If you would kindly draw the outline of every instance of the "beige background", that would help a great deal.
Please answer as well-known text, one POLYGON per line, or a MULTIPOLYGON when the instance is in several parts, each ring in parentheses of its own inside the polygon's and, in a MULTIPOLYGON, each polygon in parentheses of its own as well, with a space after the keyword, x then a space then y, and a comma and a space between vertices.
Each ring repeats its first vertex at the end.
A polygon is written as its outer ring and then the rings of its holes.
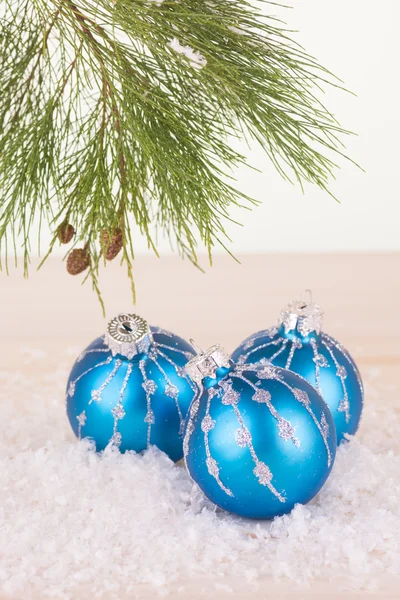
MULTIPOLYGON (((175 257, 140 257, 135 262, 134 273, 138 292, 135 310, 152 323, 171 330, 187 338, 192 337, 203 346, 219 342, 231 350, 248 334, 275 323, 284 304, 296 297, 306 288, 312 288, 315 301, 321 304, 325 312, 325 329, 344 343, 365 364, 400 364, 400 320, 399 309, 400 287, 400 253, 382 254, 299 254, 240 256, 240 265, 227 256, 217 256, 211 269, 204 260, 206 273, 202 273, 190 264, 175 257)), ((11 360, 10 345, 22 343, 59 347, 70 344, 80 347, 104 330, 105 321, 89 280, 82 286, 82 276, 74 277, 67 274, 61 258, 49 259, 38 273, 31 264, 29 281, 24 279, 21 270, 12 269, 9 276, 0 272, 0 319, 3 339, 8 344, 0 349, 6 359, 11 360)), ((117 259, 101 270, 100 281, 108 317, 133 308, 128 281, 117 259)))

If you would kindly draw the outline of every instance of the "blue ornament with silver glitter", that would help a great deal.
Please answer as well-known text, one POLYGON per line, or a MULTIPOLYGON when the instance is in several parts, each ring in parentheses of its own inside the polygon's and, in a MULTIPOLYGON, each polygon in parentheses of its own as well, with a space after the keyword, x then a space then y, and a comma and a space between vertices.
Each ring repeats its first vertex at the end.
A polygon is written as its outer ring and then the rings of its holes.
POLYGON ((67 382, 67 414, 75 435, 79 438, 92 438, 99 452, 111 443, 123 452, 129 450, 140 452, 154 444, 176 462, 183 457, 183 427, 185 418, 196 389, 184 370, 184 366, 194 354, 192 346, 180 337, 156 327, 150 327, 139 315, 121 314, 109 322, 106 335, 93 341, 76 360, 67 382))
POLYGON ((271 365, 241 365, 233 363, 220 345, 214 347, 190 360, 186 367, 188 374, 198 386, 199 392, 192 404, 186 420, 184 440, 184 455, 189 474, 208 499, 223 509, 246 518, 267 519, 290 512, 297 503, 305 504, 316 495, 330 474, 336 454, 336 434, 333 419, 327 406, 315 388, 297 374, 271 365))
POLYGON ((312 302, 311 293, 308 302, 301 298, 288 304, 281 313, 278 326, 254 334, 245 340, 232 354, 232 359, 241 364, 260 363, 269 363, 291 370, 305 378, 318 390, 329 407, 335 422, 338 445, 346 436, 355 434, 358 428, 363 408, 363 385, 359 371, 353 359, 344 347, 332 337, 321 331, 323 315, 321 308, 312 302))

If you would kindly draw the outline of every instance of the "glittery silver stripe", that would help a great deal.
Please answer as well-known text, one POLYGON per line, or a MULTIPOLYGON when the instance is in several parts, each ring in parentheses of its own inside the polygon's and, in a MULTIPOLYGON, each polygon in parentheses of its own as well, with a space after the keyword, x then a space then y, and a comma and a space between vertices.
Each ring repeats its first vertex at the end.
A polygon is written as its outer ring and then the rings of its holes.
POLYGON ((68 389, 67 395, 71 397, 74 395, 75 391, 75 387, 77 382, 86 375, 95 369, 101 366, 107 365, 108 364, 112 361, 113 357, 110 355, 107 359, 107 360, 99 363, 88 369, 79 375, 74 381, 70 382, 68 389))
MULTIPOLYGON (((310 406, 310 401, 307 393, 302 390, 298 390, 294 388, 282 380, 279 381, 291 391, 296 400, 300 402, 306 409, 312 418, 320 433, 324 443, 326 450, 327 454, 327 458, 328 468, 332 462, 332 458, 330 449, 327 440, 329 433, 329 429, 322 428, 321 424, 316 417, 310 406), (301 392, 301 398, 296 392, 301 392)), ((326 421, 325 413, 322 413, 323 420, 326 421)))
POLYGON ((325 340, 322 340, 322 344, 327 350, 331 357, 334 362, 336 369, 336 375, 340 378, 343 391, 343 398, 340 402, 338 409, 339 412, 345 412, 345 417, 346 423, 348 423, 350 419, 350 406, 348 394, 345 382, 346 376, 344 367, 340 365, 331 347, 327 344, 325 340))
POLYGON ((78 424, 78 438, 80 441, 81 437, 81 432, 82 428, 85 424, 87 419, 86 413, 87 412, 83 411, 75 418, 77 418, 78 424))
POLYGON ((275 336, 278 332, 278 330, 275 326, 271 328, 258 332, 251 336, 243 345, 243 350, 248 350, 253 346, 255 342, 261 338, 265 337, 269 337, 271 338, 275 336))
MULTIPOLYGON (((178 398, 179 394, 179 390, 171 381, 168 377, 165 371, 159 363, 155 355, 153 354, 149 354, 149 358, 157 367, 164 377, 167 383, 164 393, 168 396, 174 399, 178 414, 180 422, 180 434, 184 433, 183 432, 184 421, 178 398)), ((160 352, 155 348, 157 356, 160 352)))
POLYGON ((334 347, 342 353, 353 367, 360 388, 362 400, 364 396, 364 388, 360 373, 357 366, 355 365, 354 361, 347 351, 336 339, 329 335, 325 333, 322 334, 322 339, 330 343, 334 347))
POLYGON ((189 384, 193 391, 196 391, 196 386, 191 380, 187 374, 184 368, 182 368, 175 364, 172 359, 169 358, 165 353, 160 350, 159 349, 160 347, 164 348, 168 348, 168 346, 156 344, 158 351, 158 355, 162 357, 173 366, 178 376, 184 378, 188 384, 189 384))
POLYGON ((209 444, 209 431, 215 427, 215 422, 210 415, 210 408, 212 397, 219 395, 215 388, 210 388, 207 392, 207 397, 206 412, 201 424, 201 427, 204 434, 204 440, 207 459, 206 462, 209 474, 214 477, 219 487, 229 496, 233 497, 233 492, 223 484, 220 478, 220 468, 216 460, 211 455, 209 444))
POLYGON ((240 354, 239 361, 242 362, 246 361, 251 354, 259 350, 263 349, 272 345, 277 345, 281 342, 283 338, 279 337, 281 338, 275 339, 255 347, 250 350, 244 354, 240 354))
POLYGON ((312 347, 314 356, 315 374, 316 388, 319 393, 321 393, 320 380, 320 367, 318 357, 318 351, 316 342, 314 338, 311 338, 310 343, 312 347))
POLYGON ((282 338, 282 346, 268 359, 271 363, 276 358, 285 350, 288 343, 288 340, 284 338, 282 338))
POLYGON ((285 367, 286 369, 290 369, 291 364, 294 356, 295 350, 298 349, 302 348, 302 343, 299 338, 293 338, 291 345, 290 351, 287 359, 285 367))
POLYGON ((188 422, 187 424, 183 442, 183 448, 185 463, 187 468, 186 459, 188 454, 189 448, 189 444, 191 436, 194 430, 194 421, 198 413, 199 408, 200 404, 200 398, 203 392, 203 387, 199 386, 190 406, 188 416, 188 422))
POLYGON ((141 359, 139 362, 139 368, 141 372, 143 380, 142 387, 145 391, 146 397, 147 412, 144 420, 147 424, 147 449, 150 445, 151 439, 151 427, 155 422, 155 416, 151 406, 151 395, 155 393, 157 387, 154 381, 148 378, 145 369, 145 360, 141 359))
POLYGON ((113 434, 109 442, 110 443, 118 447, 121 445, 122 439, 121 433, 117 431, 118 427, 118 422, 125 416, 125 412, 123 408, 122 402, 125 391, 133 368, 133 364, 129 363, 120 392, 117 404, 111 411, 113 416, 114 420, 113 434))
POLYGON ((154 345, 159 348, 163 348, 172 351, 176 352, 184 356, 188 359, 192 358, 194 356, 194 352, 185 351, 181 349, 161 343, 157 342, 154 342, 154 345))
POLYGON ((91 391, 91 398, 89 402, 89 406, 94 400, 98 404, 101 400, 101 395, 104 390, 114 377, 119 369, 122 363, 121 359, 117 359, 115 363, 114 367, 112 371, 100 387, 91 391))
POLYGON ((280 437, 286 441, 290 439, 296 447, 300 447, 300 442, 294 435, 295 429, 290 422, 282 418, 271 402, 271 394, 267 391, 260 389, 249 380, 242 374, 233 372, 231 376, 242 380, 256 392, 252 397, 253 401, 265 403, 273 417, 278 421, 278 430, 280 437))
MULTIPOLYGON (((248 447, 255 466, 253 471, 257 478, 260 484, 266 486, 271 492, 280 502, 284 503, 286 499, 273 485, 271 482, 273 475, 269 467, 263 462, 259 460, 252 443, 252 437, 250 432, 247 428, 245 424, 237 404, 238 403, 232 402, 227 403, 233 408, 241 428, 240 437, 236 431, 235 439, 238 445, 243 448, 242 443, 246 442, 247 447, 248 447)), ((237 378, 243 379, 246 382, 253 387, 253 384, 242 375, 237 375, 237 378)))
POLYGON ((152 326, 151 329, 152 333, 156 333, 165 335, 166 336, 171 338, 175 336, 171 333, 172 332, 167 331, 160 327, 152 326))

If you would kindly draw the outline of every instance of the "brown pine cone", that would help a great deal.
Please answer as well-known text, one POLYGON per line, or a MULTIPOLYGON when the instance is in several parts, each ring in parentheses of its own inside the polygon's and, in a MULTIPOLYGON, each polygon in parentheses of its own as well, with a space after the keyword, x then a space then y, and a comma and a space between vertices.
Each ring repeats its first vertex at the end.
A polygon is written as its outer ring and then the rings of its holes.
POLYGON ((68 273, 72 275, 76 275, 81 273, 86 270, 89 266, 89 254, 86 248, 81 249, 75 248, 69 254, 67 258, 67 269, 68 273))
POLYGON ((100 245, 102 249, 103 254, 107 260, 112 261, 118 254, 123 246, 123 233, 120 228, 116 228, 110 240, 107 230, 103 230, 100 236, 100 245))
POLYGON ((75 233, 75 231, 74 227, 70 224, 66 222, 64 222, 59 226, 57 230, 57 234, 58 238, 61 243, 65 244, 69 243, 72 239, 75 233))

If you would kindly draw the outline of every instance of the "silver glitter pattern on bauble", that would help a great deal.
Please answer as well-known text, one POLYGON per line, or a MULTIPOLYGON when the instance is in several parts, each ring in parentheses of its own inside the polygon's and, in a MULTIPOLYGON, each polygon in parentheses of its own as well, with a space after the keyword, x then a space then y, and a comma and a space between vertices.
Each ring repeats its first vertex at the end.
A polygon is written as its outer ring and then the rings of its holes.
POLYGON ((117 359, 113 369, 101 386, 97 389, 91 390, 91 398, 89 404, 93 402, 99 403, 102 398, 102 393, 107 386, 112 380, 116 374, 123 362, 119 359, 117 359))
POLYGON ((273 337, 278 333, 278 329, 275 327, 273 327, 266 330, 263 330, 256 333, 247 340, 243 346, 243 349, 246 351, 250 349, 258 339, 265 337, 273 337))
POLYGON ((123 419, 126 413, 122 405, 118 405, 111 410, 113 411, 111 411, 114 418, 114 419, 119 420, 123 419))
POLYGON ((173 399, 175 403, 179 417, 180 427, 179 432, 181 436, 183 434, 184 420, 182 412, 179 403, 179 391, 177 387, 172 383, 165 371, 157 359, 159 353, 156 347, 155 351, 149 354, 149 358, 157 367, 165 379, 166 383, 164 394, 173 399))
POLYGON ((206 464, 210 475, 214 477, 219 487, 229 496, 233 497, 233 492, 228 487, 224 485, 220 478, 220 469, 216 460, 212 457, 209 444, 209 433, 215 426, 215 421, 211 418, 210 411, 211 403, 212 399, 220 395, 221 391, 215 388, 210 388, 207 392, 207 397, 206 412, 201 424, 201 427, 204 434, 204 440, 206 455, 206 464))
POLYGON ((167 349, 167 350, 176 352, 182 355, 187 359, 189 360, 190 359, 194 356, 194 352, 185 351, 179 348, 171 346, 158 342, 154 342, 154 345, 159 348, 167 349))
POLYGON ((298 439, 294 436, 295 428, 286 419, 280 418, 278 422, 278 428, 280 437, 285 441, 292 440, 294 444, 298 447, 300 447, 300 443, 298 439))
POLYGON ((240 394, 235 390, 233 388, 232 384, 228 381, 223 380, 218 384, 223 391, 222 400, 223 405, 234 405, 238 403, 240 399, 240 394))
POLYGON ((197 416, 200 404, 200 398, 203 391, 203 387, 198 387, 195 395, 192 401, 189 409, 188 418, 186 429, 183 441, 183 446, 184 460, 187 467, 186 461, 189 449, 189 445, 191 436, 194 430, 194 422, 197 416))
MULTIPOLYGON (((161 357, 173 366, 178 376, 182 377, 195 392, 196 387, 187 375, 184 369, 175 364, 160 348, 174 351, 181 354, 186 358, 190 358, 195 354, 164 344, 154 343, 149 352, 149 359, 153 361, 164 376, 166 381, 165 394, 174 400, 177 408, 180 422, 180 433, 183 434, 184 419, 179 404, 179 390, 169 379, 157 359, 161 357)), ((144 421, 148 425, 147 436, 147 446, 150 446, 151 427, 155 422, 155 416, 151 406, 151 396, 157 391, 157 386, 155 382, 147 377, 145 366, 145 359, 140 359, 139 366, 143 380, 142 386, 146 394, 147 411, 145 416, 144 421)), ((91 397, 88 404, 94 403, 100 403, 102 399, 102 394, 106 388, 114 378, 124 362, 118 358, 115 361, 114 367, 100 387, 91 391, 91 397)), ((111 410, 114 420, 114 430, 113 435, 110 441, 113 445, 119 446, 121 442, 121 435, 115 428, 119 420, 125 416, 125 412, 122 405, 119 404, 111 410)), ((72 397, 75 392, 77 382, 94 369, 98 367, 110 364, 113 359, 111 353, 105 361, 99 362, 79 375, 75 380, 70 382, 67 392, 67 396, 72 397)), ((92 352, 110 352, 108 348, 101 348, 97 349, 91 349, 82 353, 76 362, 82 361, 83 357, 92 352)), ((129 364, 127 374, 128 378, 134 366, 129 364)), ((123 384, 121 391, 123 396, 127 383, 127 379, 123 384)), ((160 330, 165 336, 174 337, 163 330, 160 330)), ((79 424, 78 438, 80 435, 83 424, 79 424)), ((83 414, 86 420, 86 414, 84 411, 83 414)))
POLYGON ((361 393, 362 400, 364 396, 364 389, 362 381, 361 376, 357 367, 348 352, 336 339, 329 335, 325 333, 322 334, 322 339, 330 345, 331 347, 336 349, 342 353, 353 367, 360 389, 361 393))
POLYGON ((68 389, 67 395, 70 397, 74 395, 77 382, 90 372, 99 367, 102 366, 109 364, 112 360, 113 357, 111 355, 104 361, 96 364, 79 375, 74 381, 70 382, 68 389))
MULTIPOLYGON (((270 404, 271 396, 270 392, 266 390, 254 388, 257 389, 252 397, 253 400, 259 403, 264 403, 268 405, 270 404)), ((244 381, 248 382, 248 380, 243 377, 241 377, 244 381)))
POLYGON ((295 399, 302 404, 310 415, 318 429, 319 432, 323 440, 327 454, 327 463, 329 468, 332 462, 332 456, 327 439, 329 436, 329 428, 327 424, 325 415, 322 412, 321 422, 319 422, 313 411, 311 407, 311 402, 307 392, 298 388, 291 387, 286 381, 281 380, 281 383, 291 391, 295 399), (322 427, 323 421, 326 425, 326 427, 322 427))
POLYGON ((292 388, 293 387, 290 388, 296 400, 300 402, 302 404, 307 407, 309 407, 311 402, 309 397, 307 393, 303 390, 296 388, 292 388))
MULTIPOLYGON (((346 424, 351 419, 349 396, 345 381, 347 376, 346 368, 340 364, 334 353, 335 348, 341 352, 353 366, 354 370, 361 393, 361 397, 363 400, 364 392, 363 385, 360 374, 358 370, 345 348, 335 339, 325 333, 321 333, 321 343, 331 356, 336 368, 336 375, 341 381, 343 392, 343 397, 340 402, 337 410, 345 414, 346 424)), ((316 338, 311 338, 310 342, 313 352, 313 359, 315 371, 315 386, 318 392, 322 394, 321 385, 321 370, 330 366, 327 357, 318 350, 318 344, 316 338)), ((270 346, 272 343, 276 345, 283 344, 287 340, 283 336, 255 347, 252 347, 257 340, 265 336, 267 332, 260 332, 248 340, 242 349, 251 349, 251 351, 241 355, 237 364, 243 365, 251 353, 263 348, 270 346)), ((303 347, 300 338, 294 337, 291 341, 291 345, 285 368, 290 369, 295 351, 303 347)), ((286 348, 281 346, 269 359, 260 360, 257 364, 262 364, 266 362, 271 362, 286 348)))
MULTIPOLYGON (((253 471, 261 485, 267 486, 272 493, 280 502, 285 503, 285 496, 277 490, 271 482, 273 476, 268 466, 259 459, 255 451, 252 441, 252 437, 250 432, 246 426, 238 406, 238 403, 228 403, 235 412, 237 418, 240 425, 241 432, 239 438, 236 430, 235 437, 236 443, 242 448, 245 441, 255 466, 253 471), (268 472, 268 477, 266 476, 268 472)), ((243 380, 253 387, 253 384, 241 374, 236 375, 234 370, 231 375, 243 380)))
POLYGON ((286 369, 290 369, 291 363, 293 359, 296 349, 298 349, 302 348, 302 343, 300 339, 296 337, 294 337, 291 342, 291 345, 288 357, 286 363, 285 367, 286 369))
POLYGON ((344 366, 340 365, 332 349, 328 343, 324 340, 322 340, 322 345, 326 348, 332 359, 335 365, 336 369, 336 376, 340 378, 343 392, 343 397, 340 402, 338 408, 338 412, 345 412, 345 418, 347 424, 351 418, 350 411, 350 406, 348 394, 346 385, 345 381, 347 377, 347 372, 344 366))
POLYGON ((320 356, 321 356, 318 352, 317 344, 315 339, 311 338, 310 342, 313 352, 313 356, 314 354, 313 360, 315 367, 315 386, 318 392, 321 393, 320 380, 320 369, 321 363, 320 356))
POLYGON ((329 363, 326 357, 322 354, 316 354, 313 359, 315 363, 319 365, 320 368, 327 368, 329 367, 329 363))
POLYGON ((119 448, 122 442, 122 436, 120 432, 116 431, 115 431, 109 441, 109 444, 119 448))
POLYGON ((147 411, 144 420, 145 423, 147 423, 147 449, 150 445, 151 435, 151 427, 155 422, 155 416, 151 406, 151 397, 155 392, 157 390, 157 386, 155 382, 147 377, 145 366, 145 360, 141 359, 139 362, 139 369, 142 375, 143 382, 142 383, 142 388, 144 389, 146 396, 146 401, 147 411))
POLYGON ((88 354, 95 353, 110 352, 109 348, 107 347, 103 347, 105 348, 95 348, 87 350, 81 353, 78 357, 76 362, 79 362, 83 360, 88 354))
MULTIPOLYGON (((278 346, 276 345, 282 344, 283 341, 286 341, 285 338, 280 338, 271 340, 253 348, 247 352, 243 354, 241 354, 238 358, 238 363, 241 364, 245 363, 251 354, 257 351, 273 345, 278 346)), ((257 339, 257 337, 253 337, 248 343, 252 342, 250 346, 250 349, 257 339)))
MULTIPOLYGON (((263 462, 259 461, 253 471, 257 477, 261 485, 269 486, 273 476, 271 471, 269 467, 263 462)), ((279 496, 277 497, 284 503, 285 499, 279 496)))
POLYGON ((114 419, 113 434, 109 442, 111 444, 117 447, 121 446, 122 438, 121 433, 117 431, 118 427, 119 420, 124 419, 125 413, 122 403, 124 394, 131 374, 133 369, 132 363, 129 363, 127 369, 122 386, 120 392, 117 404, 111 411, 114 419))
POLYGON ((284 339, 282 342, 281 346, 268 360, 271 362, 278 357, 281 353, 285 351, 286 348, 289 341, 290 340, 284 339))
POLYGON ((191 380, 183 367, 180 367, 169 358, 160 348, 162 348, 175 351, 181 354, 186 358, 189 359, 193 357, 193 353, 188 352, 162 344, 157 343, 155 345, 158 351, 158 355, 163 358, 173 366, 178 376, 186 380, 186 381, 194 392, 197 389, 195 385, 191 380))
POLYGON ((153 333, 163 334, 164 335, 168 337, 172 338, 175 336, 172 333, 160 327, 156 326, 152 326, 151 329, 153 333))
POLYGON ((329 434, 329 427, 326 418, 325 413, 322 413, 321 420, 321 427, 325 438, 328 438, 329 434))
POLYGON ((77 418, 78 424, 78 439, 81 439, 81 432, 83 426, 84 428, 87 418, 86 413, 87 412, 83 411, 75 418, 77 418))
POLYGON ((270 391, 259 388, 248 379, 241 373, 233 372, 232 376, 242 380, 254 390, 252 400, 259 403, 264 403, 268 408, 272 416, 276 418, 279 436, 286 441, 291 440, 296 447, 300 447, 300 442, 295 436, 295 429, 290 422, 280 416, 278 412, 273 405, 271 401, 272 397, 270 391))
POLYGON ((262 368, 257 369, 257 375, 259 379, 280 379, 280 375, 278 370, 272 364, 271 365, 269 360, 264 363, 260 361, 259 365, 262 365, 262 368))
POLYGON ((249 431, 246 427, 241 427, 235 431, 235 440, 238 446, 243 448, 249 446, 250 442, 251 444, 252 439, 251 435, 249 431))
POLYGON ((216 421, 212 419, 210 415, 208 413, 202 420, 201 424, 201 428, 204 433, 208 433, 209 432, 213 429, 215 428, 216 421))

